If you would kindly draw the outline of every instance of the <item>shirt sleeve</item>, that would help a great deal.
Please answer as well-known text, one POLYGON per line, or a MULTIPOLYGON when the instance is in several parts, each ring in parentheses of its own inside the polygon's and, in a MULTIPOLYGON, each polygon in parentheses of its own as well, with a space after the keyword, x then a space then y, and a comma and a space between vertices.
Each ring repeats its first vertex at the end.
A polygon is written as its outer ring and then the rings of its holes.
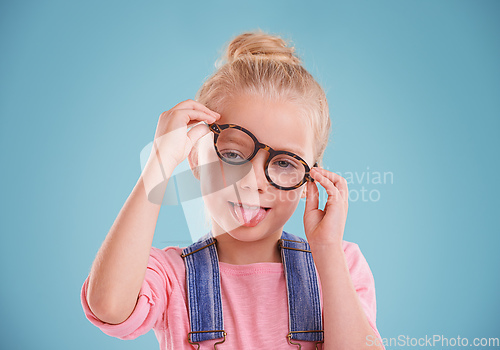
POLYGON ((87 302, 87 292, 89 277, 88 275, 82 287, 81 294, 81 301, 84 312, 88 320, 106 334, 124 340, 134 339, 148 332, 166 315, 165 311, 167 298, 172 289, 172 284, 168 276, 168 265, 162 263, 164 251, 152 246, 144 280, 139 293, 137 303, 133 312, 125 321, 119 324, 110 324, 102 321, 93 314, 87 302))
POLYGON ((348 242, 348 243, 344 250, 352 281, 369 323, 378 339, 367 339, 367 344, 371 345, 380 344, 385 349, 381 338, 376 326, 376 301, 375 284, 373 275, 367 261, 361 252, 359 247, 356 243, 348 242))

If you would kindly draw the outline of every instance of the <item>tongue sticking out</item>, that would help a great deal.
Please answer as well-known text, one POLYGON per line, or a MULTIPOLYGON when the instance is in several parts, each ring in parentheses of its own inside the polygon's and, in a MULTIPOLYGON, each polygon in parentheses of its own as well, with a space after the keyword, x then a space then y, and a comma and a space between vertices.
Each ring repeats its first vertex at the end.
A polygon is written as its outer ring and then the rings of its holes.
POLYGON ((266 209, 261 208, 255 209, 248 209, 234 204, 234 210, 237 217, 241 225, 248 226, 252 227, 255 226, 262 221, 265 217, 267 213, 266 209))

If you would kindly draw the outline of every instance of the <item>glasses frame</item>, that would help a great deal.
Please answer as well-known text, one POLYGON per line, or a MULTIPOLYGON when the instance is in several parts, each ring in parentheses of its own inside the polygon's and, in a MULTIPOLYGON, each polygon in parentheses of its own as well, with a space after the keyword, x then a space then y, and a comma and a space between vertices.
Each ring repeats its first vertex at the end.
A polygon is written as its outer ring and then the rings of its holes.
MULTIPOLYGON (((314 179, 310 175, 311 168, 308 165, 301 157, 291 152, 280 150, 275 150, 269 146, 258 141, 256 137, 248 130, 236 124, 221 124, 213 123, 208 125, 209 129, 214 133, 214 148, 219 158, 226 163, 234 165, 240 165, 246 162, 233 162, 224 158, 219 152, 217 145, 217 141, 219 136, 223 130, 231 128, 237 129, 247 134, 254 142, 255 147, 253 153, 245 161, 251 161, 261 148, 269 152, 264 167, 265 175, 269 183, 278 189, 287 191, 296 189, 298 188, 308 181, 314 182, 314 179), (268 173, 268 166, 272 158, 280 154, 285 154, 294 158, 304 165, 306 171, 302 180, 297 185, 290 187, 283 187, 273 182, 268 173)), ((318 167, 317 162, 312 167, 318 167)))

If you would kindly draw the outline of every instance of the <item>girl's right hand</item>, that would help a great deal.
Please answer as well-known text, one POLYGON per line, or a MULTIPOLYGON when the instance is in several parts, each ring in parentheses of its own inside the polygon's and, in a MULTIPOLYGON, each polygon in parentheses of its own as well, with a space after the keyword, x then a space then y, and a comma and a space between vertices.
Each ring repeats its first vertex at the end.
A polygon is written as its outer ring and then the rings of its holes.
POLYGON ((187 158, 193 147, 196 142, 210 131, 205 124, 199 124, 192 128, 188 131, 187 129, 197 123, 204 122, 211 124, 220 118, 220 114, 216 113, 200 103, 190 99, 179 103, 171 109, 161 114, 159 118, 156 130, 153 151, 156 147, 161 159, 161 163, 175 167, 187 158))

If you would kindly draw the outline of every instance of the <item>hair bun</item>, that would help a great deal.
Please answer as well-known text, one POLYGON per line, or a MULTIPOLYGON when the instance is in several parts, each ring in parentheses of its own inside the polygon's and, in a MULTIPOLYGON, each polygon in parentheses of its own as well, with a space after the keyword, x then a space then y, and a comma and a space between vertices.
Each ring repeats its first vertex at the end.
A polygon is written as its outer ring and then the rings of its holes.
POLYGON ((243 57, 254 56, 261 58, 270 58, 290 64, 301 64, 301 60, 295 55, 295 50, 293 46, 288 46, 287 42, 279 36, 267 34, 260 30, 252 32, 246 32, 237 36, 231 41, 227 47, 225 60, 230 63, 243 57))

